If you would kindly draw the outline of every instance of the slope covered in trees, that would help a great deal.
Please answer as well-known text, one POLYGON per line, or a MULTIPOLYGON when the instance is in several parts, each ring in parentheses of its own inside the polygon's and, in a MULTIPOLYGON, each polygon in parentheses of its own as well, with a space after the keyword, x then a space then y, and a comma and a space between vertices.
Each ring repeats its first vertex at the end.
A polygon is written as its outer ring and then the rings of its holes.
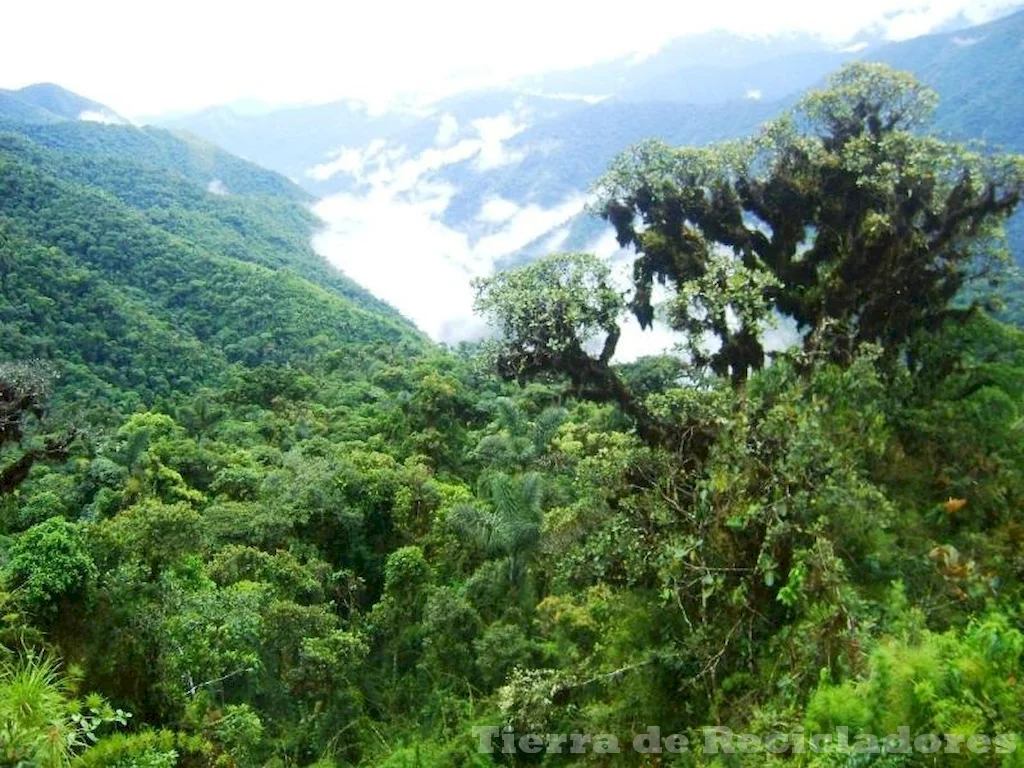
POLYGON ((39 83, 16 90, 0 89, 0 119, 13 120, 20 122, 46 124, 59 122, 84 120, 114 124, 123 124, 128 122, 104 105, 71 92, 51 83, 39 83))
POLYGON ((792 734, 891 734, 901 727, 936 744, 950 764, 1013 767, 1023 759, 1024 594, 1024 334, 987 315, 984 297, 1006 261, 999 230, 1024 193, 1024 161, 926 137, 915 129, 928 119, 935 95, 908 76, 877 66, 855 66, 747 140, 697 149, 645 143, 624 154, 607 172, 598 209, 638 251, 626 296, 595 257, 565 253, 477 283, 478 308, 497 332, 487 345, 440 351, 303 255, 301 209, 280 196, 216 196, 169 167, 132 165, 131 181, 85 153, 7 135, 0 150, 0 219, 4 227, 3 357, 30 361, 0 365, 0 752, 7 764, 33 766, 474 766, 507 765, 850 766, 935 765, 936 753, 855 754, 856 743, 803 750, 792 734), (611 365, 623 324, 660 315, 687 339, 685 354, 611 365), (702 727, 790 738, 751 753, 713 754, 702 727), (632 739, 652 726, 690 739, 687 751, 636 754, 632 739), (769 349, 764 333, 783 314, 801 331, 791 349, 769 349), (622 752, 579 751, 547 733, 614 738, 622 752), (516 748, 503 755, 501 728, 516 748))
POLYGON ((165 132, 71 122, 52 125, 6 124, 0 135, 0 272, 4 287, 4 352, 7 359, 59 358, 77 387, 65 390, 84 398, 142 395, 142 403, 192 392, 234 368, 308 359, 325 349, 357 356, 379 344, 423 348, 421 336, 396 313, 321 260, 307 244, 317 223, 303 204, 307 196, 284 179, 206 145, 190 145, 165 132))

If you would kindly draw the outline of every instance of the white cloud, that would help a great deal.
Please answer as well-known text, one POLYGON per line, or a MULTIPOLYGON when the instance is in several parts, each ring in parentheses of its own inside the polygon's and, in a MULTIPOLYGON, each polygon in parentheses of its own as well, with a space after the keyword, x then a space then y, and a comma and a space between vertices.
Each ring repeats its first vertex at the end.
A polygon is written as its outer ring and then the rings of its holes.
POLYGON ((802 336, 794 319, 788 316, 779 316, 775 318, 774 324, 764 329, 763 336, 765 352, 778 352, 789 348, 801 342, 802 336))
POLYGON ((315 211, 325 222, 326 228, 314 238, 314 247, 349 276, 377 296, 391 303, 433 338, 440 340, 454 340, 453 331, 472 319, 470 281, 474 275, 468 264, 469 243, 466 236, 445 226, 438 218, 450 198, 450 189, 425 189, 417 200, 398 200, 385 188, 378 188, 365 196, 341 195, 330 197, 317 204, 315 211))
MULTIPOLYGON (((620 321, 621 335, 616 350, 615 361, 622 363, 633 361, 640 357, 665 354, 679 354, 682 336, 672 330, 661 320, 656 317, 651 328, 644 330, 632 314, 626 313, 620 321)), ((632 271, 635 252, 632 248, 619 247, 613 228, 609 228, 583 249, 604 259, 610 264, 616 285, 626 294, 630 293, 632 286, 632 271)), ((800 341, 800 335, 793 320, 787 317, 777 317, 774 323, 765 326, 763 336, 766 351, 777 351, 785 349, 800 341)), ((667 287, 655 283, 651 301, 656 308, 669 300, 670 293, 667 287)), ((713 350, 718 342, 710 336, 705 343, 713 350)))
POLYGON ((474 120, 472 124, 479 137, 480 147, 476 162, 477 167, 482 170, 494 168, 520 161, 526 154, 521 151, 509 151, 503 143, 525 130, 527 126, 515 115, 505 114, 499 116, 474 120))
POLYGON ((219 196, 225 196, 229 194, 227 187, 222 180, 214 178, 207 184, 207 191, 212 194, 219 196))
POLYGON ((745 98, 749 100, 761 100, 763 96, 762 90, 756 89, 748 89, 745 94, 745 98))
POLYGON ((967 47, 972 46, 982 41, 983 37, 968 37, 958 36, 953 38, 952 42, 959 47, 967 47))
POLYGON ((397 192, 411 190, 425 174, 459 162, 471 159, 480 151, 480 143, 474 140, 464 140, 452 146, 442 149, 430 148, 413 158, 396 163, 395 160, 401 160, 402 155, 388 155, 375 171, 367 175, 367 179, 371 184, 388 187, 397 192))
POLYGON ((1009 2, 977 0, 971 3, 965 3, 963 9, 957 9, 955 2, 932 0, 913 5, 899 6, 899 12, 893 13, 881 24, 886 37, 891 40, 901 40, 925 34, 961 11, 967 19, 977 22, 984 21, 998 6, 1007 7, 1017 4, 1009 2))
POLYGON ((376 139, 364 148, 343 147, 335 152, 332 159, 322 164, 313 167, 306 171, 307 176, 319 181, 324 181, 340 173, 345 173, 361 179, 365 167, 369 160, 382 151, 386 144, 382 139, 376 139))
POLYGON ((308 177, 323 181, 343 172, 378 187, 387 187, 395 192, 411 190, 423 176, 446 166, 472 159, 477 170, 486 170, 521 160, 525 153, 521 151, 509 151, 504 143, 526 128, 521 115, 503 114, 474 120, 471 124, 477 136, 473 138, 465 138, 453 144, 431 147, 410 158, 404 146, 388 147, 384 140, 376 139, 363 148, 348 147, 337 150, 329 160, 305 171, 308 177))
POLYGON ((504 222, 498 232, 473 244, 466 234, 446 226, 440 219, 452 196, 451 188, 422 183, 409 195, 394 197, 387 188, 375 188, 368 196, 336 195, 319 202, 314 209, 326 226, 312 241, 315 249, 357 282, 398 309, 435 340, 453 342, 482 336, 485 330, 481 320, 472 313, 471 279, 492 273, 495 260, 524 246, 581 207, 576 198, 547 211, 530 205, 504 222))
MULTIPOLYGON (((632 314, 626 312, 620 321, 621 336, 617 345, 614 360, 620 363, 631 362, 640 357, 673 353, 680 342, 680 337, 657 318, 652 327, 644 331, 632 314)), ((624 294, 629 294, 632 286, 632 270, 635 253, 633 249, 619 246, 614 229, 607 227, 604 232, 582 249, 601 258, 609 263, 615 283, 624 294)), ((668 293, 660 286, 656 285, 652 299, 656 305, 666 299, 668 293)))
POLYGON ((457 119, 451 114, 443 114, 439 120, 437 132, 435 138, 435 144, 439 147, 446 147, 453 143, 458 136, 459 132, 459 124, 457 119))
POLYGON ((559 92, 543 92, 526 89, 523 92, 531 95, 540 96, 550 99, 579 102, 589 104, 596 104, 606 100, 611 96, 607 95, 601 95, 583 94, 559 92))
POLYGON ((122 124, 123 121, 112 115, 106 112, 87 110, 80 113, 78 117, 80 121, 101 123, 104 124, 122 124))
POLYGON ((441 219, 456 190, 430 179, 430 173, 447 165, 468 160, 492 162, 503 152, 503 141, 522 129, 511 117, 501 116, 473 122, 478 138, 462 140, 446 148, 431 147, 410 158, 403 149, 372 146, 354 155, 343 150, 330 162, 309 171, 321 175, 338 172, 339 163, 371 188, 366 194, 340 194, 324 199, 313 208, 324 222, 324 229, 313 240, 314 248, 366 289, 392 304, 433 338, 447 343, 482 336, 486 328, 472 312, 471 278, 492 273, 495 261, 519 249, 570 219, 583 208, 586 197, 574 194, 553 208, 519 204, 495 196, 482 204, 477 220, 493 228, 487 235, 474 242, 464 233, 445 225, 441 219))
POLYGON ((570 195, 559 205, 546 209, 533 204, 520 208, 507 220, 498 232, 481 238, 474 246, 474 257, 491 263, 501 256, 513 253, 567 221, 583 210, 587 200, 585 194, 570 195))
POLYGON ((618 363, 632 362, 641 357, 662 355, 676 353, 681 340, 680 336, 672 331, 669 327, 657 319, 649 329, 643 330, 633 314, 626 314, 620 322, 621 333, 613 360, 618 363))
POLYGON ((612 261, 621 261, 629 256, 630 251, 619 246, 614 229, 609 226, 600 236, 586 246, 583 250, 605 259, 612 261))
POLYGON ((545 253, 554 253, 562 251, 571 233, 571 225, 564 225, 552 231, 548 237, 542 242, 541 251, 545 253))
POLYGON ((476 220, 487 223, 501 223, 506 221, 516 214, 520 207, 515 202, 499 197, 493 197, 488 199, 482 204, 481 208, 476 217, 476 220))

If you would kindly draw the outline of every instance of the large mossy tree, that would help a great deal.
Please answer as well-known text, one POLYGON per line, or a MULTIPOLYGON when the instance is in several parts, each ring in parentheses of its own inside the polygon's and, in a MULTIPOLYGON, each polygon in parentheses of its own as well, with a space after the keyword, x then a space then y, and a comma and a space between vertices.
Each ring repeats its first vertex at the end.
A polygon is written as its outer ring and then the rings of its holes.
MULTIPOLYGON (((997 282, 1006 261, 1001 226, 1024 194, 1024 157, 996 154, 923 133, 937 97, 909 75, 875 64, 854 64, 840 71, 825 90, 810 93, 791 111, 749 139, 705 147, 671 147, 659 141, 644 142, 621 155, 597 185, 596 211, 615 227, 619 243, 636 249, 629 307, 643 327, 650 328, 657 315, 686 336, 691 361, 739 384, 766 363, 764 330, 775 318, 791 318, 800 330, 805 348, 848 363, 861 344, 879 344, 890 357, 899 353, 917 331, 938 329, 948 317, 970 311, 970 302, 957 302, 981 277, 997 282), (658 306, 655 285, 667 286, 667 298, 658 306)), ((512 376, 561 367, 575 379, 601 380, 606 374, 591 370, 608 362, 619 335, 608 286, 599 274, 584 298, 585 280, 554 282, 548 273, 566 268, 542 261, 517 278, 501 275, 480 285, 480 308, 500 318, 507 343, 501 372, 512 376), (507 293, 514 284, 550 284, 540 291, 518 290, 527 299, 516 304, 517 317, 546 322, 552 334, 542 339, 527 338, 513 319, 507 293), (581 338, 599 326, 608 335, 604 352, 596 361, 580 357, 581 338), (562 299, 547 295, 560 284, 562 299), (594 306, 596 314, 577 311, 594 306)))

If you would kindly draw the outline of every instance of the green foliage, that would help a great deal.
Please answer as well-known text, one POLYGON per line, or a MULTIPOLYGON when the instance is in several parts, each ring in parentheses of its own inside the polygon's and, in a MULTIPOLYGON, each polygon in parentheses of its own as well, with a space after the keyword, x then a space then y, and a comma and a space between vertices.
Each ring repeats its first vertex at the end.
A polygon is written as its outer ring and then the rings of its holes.
POLYGON ((93 747, 76 758, 75 765, 81 768, 173 768, 179 764, 179 758, 185 756, 193 760, 211 751, 211 745, 200 737, 193 737, 167 730, 143 730, 132 734, 117 733, 102 737, 93 747))
POLYGON ((430 579, 429 567, 419 546, 407 546, 394 551, 388 556, 384 571, 385 579, 384 593, 404 606, 413 607, 421 600, 424 590, 430 579))
POLYGON ((507 577, 509 586, 521 586, 526 575, 527 561, 539 545, 542 523, 542 480, 540 474, 533 473, 514 479, 502 474, 496 474, 487 478, 488 511, 472 505, 460 505, 451 511, 451 524, 478 545, 488 558, 502 558, 507 564, 507 577))
MULTIPOLYGON (((479 305, 500 331, 493 345, 432 350, 403 322, 313 257, 306 245, 310 222, 285 181, 252 170, 158 132, 46 124, 0 137, 1 353, 12 359, 52 358, 59 379, 44 364, 0 365, 0 534, 0 763, 131 768, 384 765, 493 765, 471 736, 472 725, 510 725, 516 732, 613 734, 624 744, 653 723, 666 734, 717 724, 762 733, 799 727, 1022 735, 1024 527, 1024 335, 977 310, 959 313, 957 292, 990 240, 1017 187, 1017 163, 908 132, 931 105, 926 89, 878 67, 855 67, 803 104, 802 118, 773 124, 752 141, 701 150, 645 146, 628 155, 609 178, 647 225, 628 234, 640 244, 631 299, 634 313, 651 320, 657 282, 667 284, 662 317, 689 336, 685 354, 613 364, 625 300, 598 259, 564 254, 477 283, 479 305), (766 354, 763 333, 781 311, 807 326, 802 346, 766 354), (233 195, 212 198, 203 187, 214 167, 233 195), (948 223, 950 240, 931 250, 924 245, 948 223)), ((712 756, 693 751, 678 765, 910 765, 915 756, 792 755, 712 756)), ((552 753, 534 764, 569 764, 552 753)))
POLYGON ((637 422, 637 428, 650 439, 657 439, 649 416, 610 366, 620 337, 619 320, 625 305, 621 293, 612 285, 610 269, 594 256, 586 254, 555 254, 530 265, 475 281, 476 300, 475 307, 496 329, 498 338, 492 351, 496 372, 503 378, 524 384, 527 380, 563 377, 570 380, 573 395, 602 402, 615 401, 637 422), (602 348, 595 359, 588 350, 598 345, 602 348))
MULTIPOLYGON (((974 619, 966 628, 940 633, 922 631, 916 639, 887 637, 881 639, 870 657, 865 677, 838 685, 825 683, 812 694, 805 714, 808 732, 832 732, 836 727, 845 726, 855 733, 895 733, 899 727, 909 727, 912 734, 940 734, 947 744, 952 736, 964 743, 977 733, 1000 738, 1005 742, 1019 737, 1024 712, 1016 682, 1024 652, 1024 635, 1005 614, 987 614, 974 619)), ((989 754, 970 755, 964 747, 965 765, 989 765, 993 759, 989 754)))
POLYGON ((224 381, 235 362, 247 367, 307 360, 318 352, 347 347, 356 355, 368 346, 390 342, 414 351, 424 349, 421 337, 391 310, 324 263, 307 244, 317 222, 297 201, 305 196, 285 180, 205 146, 194 146, 165 132, 76 122, 52 126, 7 124, 0 137, 0 268, 6 299, 0 311, 5 330, 3 352, 6 359, 59 358, 70 381, 78 385, 76 400, 124 412, 137 404, 194 392, 204 383, 224 381), (206 191, 211 177, 233 185, 234 195, 224 199, 206 191))
POLYGON ((59 517, 54 517, 29 529, 15 540, 9 551, 7 561, 3 569, 3 577, 7 587, 18 591, 22 602, 27 609, 43 618, 53 618, 57 612, 70 610, 76 603, 87 605, 92 597, 98 570, 89 552, 82 527, 59 517))
POLYGON ((610 272, 606 266, 592 257, 580 254, 567 254, 547 258, 528 268, 499 274, 476 283, 478 312, 496 322, 506 345, 498 352, 500 369, 515 377, 525 376, 535 368, 557 368, 559 358, 580 353, 585 345, 600 334, 611 335, 617 328, 618 317, 623 308, 621 297, 610 284, 610 272))
POLYGON ((97 741, 99 731, 107 724, 126 725, 130 714, 114 709, 98 695, 89 695, 82 701, 72 698, 74 687, 71 680, 61 673, 55 661, 47 655, 30 654, 21 657, 5 659, 0 666, 0 753, 5 764, 61 768, 72 765, 75 757, 97 741))
POLYGON ((891 355, 897 354, 920 327, 935 328, 956 312, 951 304, 965 286, 983 277, 995 280, 1006 257, 1001 226, 1024 194, 1024 158, 989 153, 912 132, 934 111, 935 94, 904 73, 876 64, 856 63, 833 75, 828 89, 807 95, 792 113, 763 127, 753 139, 703 148, 672 148, 653 140, 625 152, 598 185, 598 212, 616 227, 619 243, 636 246, 632 310, 644 328, 654 321, 653 289, 655 281, 675 289, 669 312, 669 325, 688 334, 693 363, 739 382, 765 364, 764 326, 776 314, 789 317, 805 332, 805 348, 847 359, 860 344, 879 344, 891 355), (717 341, 717 349, 702 349, 707 334, 717 341))

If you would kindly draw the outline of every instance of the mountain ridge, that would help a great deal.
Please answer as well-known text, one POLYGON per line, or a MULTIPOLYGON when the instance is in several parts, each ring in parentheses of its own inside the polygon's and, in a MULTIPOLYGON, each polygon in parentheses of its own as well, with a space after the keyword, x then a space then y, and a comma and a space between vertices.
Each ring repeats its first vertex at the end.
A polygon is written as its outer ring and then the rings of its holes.
POLYGON ((333 351, 349 355, 352 362, 390 347, 415 355, 430 348, 424 336, 394 310, 327 264, 308 244, 320 223, 308 209, 310 195, 276 174, 233 157, 206 143, 189 143, 163 130, 77 121, 19 123, 0 121, 0 235, 6 300, 0 310, 6 332, 0 351, 5 359, 59 358, 66 361, 67 396, 110 402, 115 410, 130 406, 125 393, 146 400, 187 397, 200 383, 266 365, 304 365, 333 351), (169 363, 175 355, 190 363, 182 366, 169 363))
POLYGON ((69 120, 81 120, 112 124, 129 124, 129 121, 105 105, 82 96, 53 83, 35 83, 16 90, 0 90, 0 118, 20 116, 22 120, 45 123, 69 120))

